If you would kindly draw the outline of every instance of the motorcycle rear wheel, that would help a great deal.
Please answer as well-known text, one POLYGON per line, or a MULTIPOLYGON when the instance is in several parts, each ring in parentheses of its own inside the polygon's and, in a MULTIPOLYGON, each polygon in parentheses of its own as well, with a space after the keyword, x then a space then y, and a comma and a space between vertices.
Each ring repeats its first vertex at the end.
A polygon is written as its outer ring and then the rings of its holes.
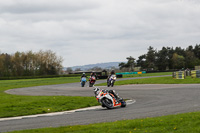
POLYGON ((107 87, 110 87, 110 82, 107 82, 107 87))
POLYGON ((93 87, 94 84, 93 83, 89 83, 89 87, 93 87))
POLYGON ((114 80, 111 84, 111 87, 115 86, 114 85, 114 80))
POLYGON ((82 82, 81 85, 83 88, 85 86, 85 82, 82 82))

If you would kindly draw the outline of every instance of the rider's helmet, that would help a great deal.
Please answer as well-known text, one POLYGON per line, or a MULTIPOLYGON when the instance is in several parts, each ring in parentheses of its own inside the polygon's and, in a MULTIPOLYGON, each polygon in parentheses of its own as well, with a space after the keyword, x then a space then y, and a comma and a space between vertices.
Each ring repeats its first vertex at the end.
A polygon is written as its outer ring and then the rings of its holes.
POLYGON ((111 75, 116 73, 115 72, 113 69, 111 72, 111 75))
POLYGON ((95 75, 94 71, 92 71, 91 75, 95 75))
POLYGON ((100 91, 100 89, 98 88, 94 88, 94 91, 95 95, 98 95, 100 91))

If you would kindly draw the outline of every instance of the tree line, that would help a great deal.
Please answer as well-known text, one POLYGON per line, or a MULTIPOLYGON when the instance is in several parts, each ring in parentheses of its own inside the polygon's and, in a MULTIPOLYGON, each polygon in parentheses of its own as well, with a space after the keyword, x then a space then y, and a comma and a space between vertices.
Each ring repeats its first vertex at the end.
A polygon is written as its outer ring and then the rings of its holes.
POLYGON ((63 60, 62 57, 58 57, 55 53, 50 50, 46 50, 46 51, 41 50, 38 52, 34 52, 30 51, 26 52, 17 52, 13 54, 1 53, 0 54, 0 77, 20 76, 33 76, 50 75, 54 75, 59 74, 62 68, 62 64, 61 66, 63 60))
MULTIPOLYGON (((139 56, 137 60, 131 56, 126 58, 127 59, 127 63, 123 62, 119 64, 119 67, 121 71, 125 70, 126 71, 134 71, 134 68, 139 67, 143 70, 157 70, 161 71, 166 70, 174 70, 186 68, 193 69, 195 65, 196 66, 200 66, 200 44, 197 44, 194 46, 191 45, 184 49, 180 47, 164 47, 160 50, 155 49, 151 46, 147 49, 147 53, 140 56, 139 56)), ((46 50, 46 51, 41 50, 38 52, 34 52, 30 51, 26 52, 17 52, 13 54, 1 53, 0 54, 0 77, 31 76, 51 75, 55 75, 60 74, 60 73, 62 69, 62 64, 63 60, 62 57, 58 57, 55 53, 50 50, 46 50)))
POLYGON ((184 49, 180 47, 174 47, 176 48, 170 47, 162 47, 162 49, 160 50, 155 49, 151 46, 149 46, 147 53, 142 55, 138 57, 138 60, 137 60, 131 56, 129 57, 127 57, 127 63, 122 62, 122 63, 119 64, 120 70, 128 68, 131 72, 133 69, 133 67, 141 67, 141 69, 150 70, 161 70, 159 71, 166 70, 173 70, 191 68, 189 69, 194 69, 194 66, 199 66, 200 64, 200 44, 196 44, 194 47, 191 45, 184 49))

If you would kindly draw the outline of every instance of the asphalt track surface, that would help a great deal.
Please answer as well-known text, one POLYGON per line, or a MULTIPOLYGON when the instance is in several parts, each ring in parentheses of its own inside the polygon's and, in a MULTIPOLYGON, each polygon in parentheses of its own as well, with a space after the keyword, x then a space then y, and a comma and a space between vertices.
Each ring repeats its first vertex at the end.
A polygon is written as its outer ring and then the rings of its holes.
MULTIPOLYGON (((128 106, 124 108, 118 108, 109 110, 101 107, 94 108, 90 109, 73 111, 68 111, 60 113, 55 113, 44 115, 37 115, 25 117, 20 117, 7 119, 5 118, 0 119, 0 132, 3 132, 17 130, 31 129, 47 127, 55 127, 71 125, 82 125, 94 123, 106 122, 110 122, 118 120, 131 119, 152 117, 189 112, 198 111, 200 110, 200 84, 144 84, 140 85, 131 85, 115 86, 111 88, 117 91, 121 97, 133 100, 135 103, 127 105, 128 106)), ((76 96, 94 96, 93 92, 93 88, 87 87, 81 88, 79 83, 69 83, 71 84, 52 85, 33 87, 15 89, 6 91, 6 93, 21 95, 53 95, 76 96)), ((102 89, 108 89, 105 87, 98 87, 102 89)), ((97 82, 104 82, 106 81, 99 81, 97 82)))

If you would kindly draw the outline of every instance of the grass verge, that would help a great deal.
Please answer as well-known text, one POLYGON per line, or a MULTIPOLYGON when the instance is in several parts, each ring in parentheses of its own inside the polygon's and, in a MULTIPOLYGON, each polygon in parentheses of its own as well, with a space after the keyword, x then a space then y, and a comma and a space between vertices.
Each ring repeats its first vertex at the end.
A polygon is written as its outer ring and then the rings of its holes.
POLYGON ((0 102, 1 100, 0 109, 0 116, 1 118, 6 117, 10 117, 28 115, 47 113, 54 112, 70 110, 81 108, 98 105, 98 104, 94 97, 83 97, 55 96, 24 96, 10 95, 3 92, 6 90, 16 88, 28 87, 32 86, 49 85, 56 84, 71 83, 76 82, 80 80, 80 77, 63 77, 59 78, 34 79, 14 80, 0 80, 0 102))
POLYGON ((102 133, 100 132, 107 133, 111 133, 109 132, 116 133, 199 133, 200 131, 200 125, 199 127, 200 121, 200 112, 193 112, 191 113, 186 113, 182 114, 165 116, 152 118, 138 119, 130 120, 126 120, 111 122, 94 124, 86 125, 68 126, 64 127, 52 128, 48 128, 29 130, 19 131, 9 132, 12 133, 42 133, 46 132, 51 133, 64 133, 68 132, 79 133, 102 133))

